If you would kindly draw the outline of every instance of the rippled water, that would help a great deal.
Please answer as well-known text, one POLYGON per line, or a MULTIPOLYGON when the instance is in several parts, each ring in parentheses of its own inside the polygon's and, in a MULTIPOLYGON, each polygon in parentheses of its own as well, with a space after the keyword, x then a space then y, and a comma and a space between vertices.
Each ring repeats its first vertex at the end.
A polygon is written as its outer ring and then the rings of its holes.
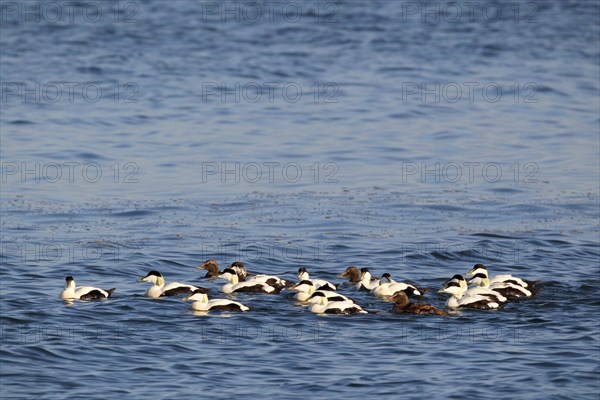
MULTIPOLYGON (((597 2, 483 2, 470 12, 469 3, 417 2, 281 2, 271 10, 266 2, 64 2, 3 2, 0 44, 2 85, 1 130, 1 390, 1 398, 167 398, 204 395, 211 398, 305 397, 464 398, 574 399, 597 398, 600 388, 599 271, 599 11, 597 2), (454 273, 465 273, 476 261, 488 264, 492 273, 508 273, 545 282, 536 298, 508 304, 501 312, 464 311, 448 318, 393 315, 390 304, 346 288, 340 289, 377 315, 319 317, 296 305, 289 291, 276 296, 239 295, 235 298, 254 308, 251 313, 194 315, 180 298, 153 300, 142 297, 147 286, 135 280, 156 268, 168 279, 210 286, 217 297, 219 282, 205 280, 195 266, 209 257, 225 264, 241 258, 251 270, 294 279, 298 266, 308 266, 311 275, 332 280, 348 265, 368 266, 374 274, 388 273, 434 289, 454 273), (57 299, 67 274, 81 283, 118 288, 110 301, 66 305, 57 299)), ((423 300, 443 307, 444 299, 432 291, 423 300)))

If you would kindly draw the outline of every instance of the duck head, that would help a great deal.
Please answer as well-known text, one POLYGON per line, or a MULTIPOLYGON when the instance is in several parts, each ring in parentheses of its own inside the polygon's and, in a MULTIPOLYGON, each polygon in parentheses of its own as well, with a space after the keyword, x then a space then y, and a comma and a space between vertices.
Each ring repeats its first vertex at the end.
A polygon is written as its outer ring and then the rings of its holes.
POLYGON ((205 275, 208 277, 213 276, 217 276, 218 274, 218 269, 219 267, 217 261, 213 259, 209 259, 200 265, 195 268, 199 269, 203 269, 208 271, 209 272, 205 275))
POLYGON ((299 280, 307 280, 309 279, 309 275, 307 269, 304 267, 302 267, 298 269, 298 276, 299 280))
POLYGON ((201 288, 197 288, 199 289, 196 289, 191 293, 185 297, 184 297, 182 301, 195 301, 204 302, 204 303, 208 302, 208 297, 205 289, 201 288))
POLYGON ((139 282, 149 282, 155 285, 159 286, 163 286, 165 282, 164 278, 160 272, 156 271, 150 271, 147 275, 143 277, 138 279, 139 282))
POLYGON ((468 283, 473 285, 476 286, 487 287, 490 285, 490 281, 488 277, 487 273, 477 272, 468 283))
POLYGON ((488 274, 487 269, 484 265, 479 263, 480 264, 475 264, 473 268, 465 275, 469 276, 473 276, 478 273, 483 273, 486 275, 488 274))

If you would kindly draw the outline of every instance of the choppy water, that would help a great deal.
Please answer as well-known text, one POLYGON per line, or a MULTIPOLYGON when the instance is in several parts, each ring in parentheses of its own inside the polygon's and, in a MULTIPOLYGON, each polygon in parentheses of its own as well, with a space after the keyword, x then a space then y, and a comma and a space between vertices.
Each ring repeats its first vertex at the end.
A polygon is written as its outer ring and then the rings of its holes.
MULTIPOLYGON (((600 390, 599 267, 599 11, 597 2, 485 2, 471 10, 472 3, 414 2, 318 2, 242 3, 132 1, 64 3, 2 2, 1 49, 1 247, 1 398, 167 398, 204 395, 211 398, 320 397, 585 399, 597 397, 600 390), (500 312, 463 312, 451 318, 393 315, 390 304, 348 290, 365 308, 381 312, 366 316, 319 317, 296 305, 288 292, 276 296, 238 295, 253 311, 243 315, 194 315, 180 299, 149 300, 142 296, 146 287, 134 280, 157 268, 169 279, 217 287, 193 267, 210 257, 224 264, 241 258, 251 270, 293 278, 298 266, 308 266, 312 275, 332 280, 351 263, 437 289, 453 273, 465 273, 476 261, 490 265, 491 271, 544 280, 542 292, 534 299, 512 303, 500 312), (109 301, 66 306, 56 298, 69 274, 80 282, 118 289, 109 301)), ((424 300, 440 306, 444 300, 433 291, 424 300)))

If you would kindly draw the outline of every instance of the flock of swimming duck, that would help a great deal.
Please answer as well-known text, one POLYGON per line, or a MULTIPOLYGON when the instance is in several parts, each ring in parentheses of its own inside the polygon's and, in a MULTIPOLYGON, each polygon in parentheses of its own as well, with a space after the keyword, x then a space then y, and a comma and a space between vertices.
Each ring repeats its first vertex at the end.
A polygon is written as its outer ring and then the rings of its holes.
MULTIPOLYGON (((320 279, 311 278, 306 268, 298 268, 298 282, 294 283, 272 275, 259 274, 255 275, 249 273, 242 262, 236 261, 224 270, 219 270, 219 264, 211 258, 196 268, 207 270, 205 278, 225 279, 226 283, 219 290, 225 294, 252 293, 279 294, 283 289, 295 291, 295 299, 301 304, 307 306, 311 312, 321 314, 343 314, 368 313, 353 300, 337 291, 339 284, 320 279)), ((472 278, 468 281, 463 275, 455 275, 449 280, 437 292, 451 295, 446 302, 447 309, 454 310, 467 308, 490 310, 502 308, 509 300, 531 297, 538 291, 537 286, 540 281, 530 281, 510 275, 498 275, 490 278, 486 267, 482 264, 477 264, 465 275, 472 278)), ((373 277, 367 268, 359 269, 350 265, 338 278, 347 278, 350 286, 357 290, 366 291, 383 300, 393 302, 392 312, 398 313, 449 315, 447 311, 429 304, 412 302, 408 299, 415 296, 422 297, 428 290, 409 283, 395 281, 388 272, 377 278, 373 277)), ((239 302, 224 298, 208 299, 209 289, 197 286, 175 282, 167 284, 162 274, 157 271, 151 271, 137 281, 153 284, 145 293, 146 297, 155 298, 184 295, 183 301, 192 301, 191 308, 196 311, 206 312, 215 310, 244 312, 251 309, 239 302)), ((115 289, 106 290, 90 286, 76 287, 74 279, 67 275, 65 288, 59 298, 69 301, 76 300, 100 300, 110 297, 115 289)))

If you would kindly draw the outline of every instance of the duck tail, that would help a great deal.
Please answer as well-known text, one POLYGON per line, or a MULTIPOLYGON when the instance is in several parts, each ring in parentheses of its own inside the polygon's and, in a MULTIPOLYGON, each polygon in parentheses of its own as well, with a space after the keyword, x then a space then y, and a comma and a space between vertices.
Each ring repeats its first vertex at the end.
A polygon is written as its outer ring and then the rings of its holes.
POLYGON ((430 288, 416 287, 419 292, 420 292, 421 296, 422 296, 426 293, 430 291, 430 288))
POLYGON ((542 280, 533 280, 535 281, 528 280, 524 280, 527 284, 528 286, 528 290, 531 286, 532 289, 533 287, 539 285, 541 282, 542 284, 542 280))
POLYGON ((526 289, 529 290, 531 292, 532 296, 536 296, 542 289, 542 286, 536 286, 542 281, 535 281, 539 283, 534 284, 536 285, 530 286, 526 289))
POLYGON ((275 285, 269 285, 275 290, 269 293, 273 294, 279 294, 286 286, 281 284, 277 284, 275 285))
POLYGON ((107 290, 106 289, 107 295, 108 293, 107 297, 110 297, 112 294, 116 289, 117 288, 112 288, 107 290))

